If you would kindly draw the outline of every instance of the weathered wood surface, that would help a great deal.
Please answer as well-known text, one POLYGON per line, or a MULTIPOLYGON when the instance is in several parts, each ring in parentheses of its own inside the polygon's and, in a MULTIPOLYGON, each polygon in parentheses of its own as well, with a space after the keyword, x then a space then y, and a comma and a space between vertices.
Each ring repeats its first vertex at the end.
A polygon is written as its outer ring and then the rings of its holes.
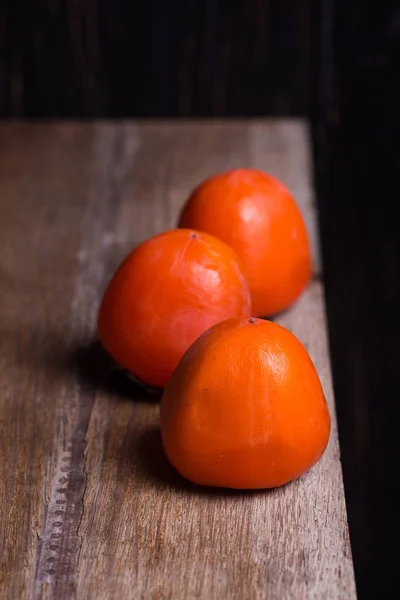
POLYGON ((301 121, 194 123, 3 125, 0 129, 0 291, 0 597, 8 600, 37 598, 58 599, 168 598, 237 599, 354 599, 355 592, 330 372, 312 187, 307 126, 301 121), (332 412, 333 426, 329 448, 320 463, 299 480, 278 490, 252 493, 219 492, 195 488, 175 475, 162 453, 158 428, 158 405, 115 373, 95 342, 96 314, 101 294, 116 265, 130 249, 145 238, 173 225, 185 196, 200 179, 216 171, 242 165, 264 168, 282 179, 294 193, 306 216, 313 238, 315 277, 299 303, 278 320, 301 338, 316 363, 332 412))

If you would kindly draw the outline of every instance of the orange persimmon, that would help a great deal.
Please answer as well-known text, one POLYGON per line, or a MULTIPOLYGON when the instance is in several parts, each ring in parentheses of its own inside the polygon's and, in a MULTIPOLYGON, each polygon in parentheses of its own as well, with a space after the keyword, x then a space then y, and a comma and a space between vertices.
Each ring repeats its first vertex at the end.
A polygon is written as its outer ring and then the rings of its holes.
POLYGON ((160 410, 162 439, 165 451, 172 465, 186 478, 201 485, 243 489, 269 488, 282 485, 297 478, 315 464, 323 454, 328 443, 330 431, 330 415, 319 378, 312 361, 303 345, 291 332, 275 323, 256 318, 228 319, 212 327, 199 338, 186 352, 165 389, 161 401, 160 410))
POLYGON ((183 354, 199 335, 213 325, 227 318, 251 316, 251 305, 250 294, 242 266, 234 251, 222 241, 208 234, 184 229, 175 229, 156 236, 144 242, 131 252, 118 269, 105 292, 99 311, 98 322, 98 333, 100 341, 117 363, 149 386, 164 387, 183 354))
POLYGON ((212 234, 224 241, 233 248, 243 263, 252 296, 253 315, 268 317, 284 310, 295 302, 309 281, 311 274, 311 252, 305 224, 300 211, 288 189, 280 182, 270 175, 254 169, 237 169, 210 177, 193 192, 187 201, 180 216, 179 226, 192 228, 212 234))

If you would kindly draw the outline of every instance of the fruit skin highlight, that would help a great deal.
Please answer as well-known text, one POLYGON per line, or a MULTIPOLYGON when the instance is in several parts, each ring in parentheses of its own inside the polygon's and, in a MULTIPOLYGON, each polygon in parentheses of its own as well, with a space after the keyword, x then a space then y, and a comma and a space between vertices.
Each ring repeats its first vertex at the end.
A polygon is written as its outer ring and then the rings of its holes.
POLYGON ((216 325, 202 335, 186 352, 165 389, 160 404, 161 431, 164 449, 172 465, 186 478, 199 485, 243 489, 259 489, 280 486, 297 478, 314 465, 322 456, 328 443, 330 432, 330 415, 318 374, 305 348, 292 333, 275 323, 259 319, 231 319, 216 325))
POLYGON ((188 227, 207 232, 223 240, 234 249, 243 263, 252 296, 253 315, 268 317, 285 310, 297 300, 311 278, 311 251, 305 223, 298 207, 291 194, 283 184, 269 174, 253 169, 236 169, 210 177, 194 190, 184 206, 179 221, 179 227, 188 227))
POLYGON ((231 317, 247 317, 251 315, 251 302, 249 288, 240 262, 233 250, 222 241, 208 234, 191 230, 175 229, 163 233, 144 242, 131 252, 116 271, 103 297, 98 316, 98 333, 101 343, 117 363, 149 386, 163 388, 169 379, 183 354, 199 335, 216 323, 231 317))

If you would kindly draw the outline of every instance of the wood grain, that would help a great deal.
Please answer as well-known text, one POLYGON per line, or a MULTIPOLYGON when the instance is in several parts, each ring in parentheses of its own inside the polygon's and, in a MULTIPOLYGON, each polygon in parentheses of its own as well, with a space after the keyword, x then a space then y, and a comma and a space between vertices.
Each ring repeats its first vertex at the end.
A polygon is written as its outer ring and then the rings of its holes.
POLYGON ((287 599, 353 599, 355 591, 332 390, 311 180, 307 127, 300 121, 254 121, 248 122, 109 124, 4 125, 0 130, 0 307, 2 316, 0 338, 0 565, 0 597, 7 599, 24 598, 121 598, 287 599), (176 475, 162 453, 158 424, 158 401, 136 388, 114 369, 95 341, 96 313, 101 294, 116 265, 130 249, 145 238, 173 225, 187 194, 200 179, 218 170, 245 165, 264 168, 282 179, 292 189, 307 219, 313 242, 315 278, 297 305, 278 319, 305 343, 318 369, 332 411, 333 427, 329 448, 319 464, 299 480, 280 489, 252 494, 198 489, 176 475))

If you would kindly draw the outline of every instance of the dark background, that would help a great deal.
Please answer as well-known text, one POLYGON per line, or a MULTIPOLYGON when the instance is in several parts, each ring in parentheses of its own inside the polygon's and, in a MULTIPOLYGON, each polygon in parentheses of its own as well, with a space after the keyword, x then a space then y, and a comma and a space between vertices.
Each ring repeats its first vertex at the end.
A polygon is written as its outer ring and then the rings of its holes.
POLYGON ((310 0, 240 0, 236 3, 229 0, 147 0, 143 3, 132 0, 9 0, 0 13, 0 49, 6 52, 0 68, 0 112, 8 116, 49 117, 188 116, 272 114, 306 114, 308 105, 309 47, 310 41, 310 0))
POLYGON ((399 2, 376 2, 328 0, 217 0, 148 0, 145 4, 127 0, 17 0, 0 3, 0 115, 7 118, 180 117, 283 115, 308 117, 312 125, 315 172, 323 247, 330 339, 348 512, 359 598, 389 597, 396 586, 399 491, 399 366, 400 318, 398 202, 400 174, 400 7, 399 2))

